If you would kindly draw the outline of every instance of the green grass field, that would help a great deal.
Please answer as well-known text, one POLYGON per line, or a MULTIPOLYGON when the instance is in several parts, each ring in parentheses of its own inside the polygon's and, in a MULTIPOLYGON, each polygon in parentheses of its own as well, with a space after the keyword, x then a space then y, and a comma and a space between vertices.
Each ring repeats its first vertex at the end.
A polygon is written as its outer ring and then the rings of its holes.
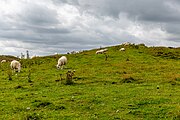
MULTIPOLYGON (((118 51, 123 46, 119 45, 117 46, 107 47, 109 51, 105 54, 95 54, 96 49, 87 51, 77 54, 66 55, 68 59, 68 63, 64 70, 57 70, 55 66, 59 57, 63 55, 58 55, 42 57, 38 57, 34 59, 26 60, 21 60, 22 68, 21 72, 16 74, 10 70, 10 62, 5 63, 1 63, 0 68, 0 119, 5 120, 51 120, 62 119, 69 120, 73 119, 84 120, 90 119, 91 120, 112 120, 116 119, 125 120, 137 120, 141 119, 150 120, 166 119, 171 120, 180 120, 180 48, 151 47, 147 47, 143 45, 135 45, 125 46, 126 51, 118 51), (66 74, 68 70, 76 70, 73 80, 74 84, 68 85, 66 84, 66 74)), ((12 60, 8 57, 0 57, 2 59, 12 60)))

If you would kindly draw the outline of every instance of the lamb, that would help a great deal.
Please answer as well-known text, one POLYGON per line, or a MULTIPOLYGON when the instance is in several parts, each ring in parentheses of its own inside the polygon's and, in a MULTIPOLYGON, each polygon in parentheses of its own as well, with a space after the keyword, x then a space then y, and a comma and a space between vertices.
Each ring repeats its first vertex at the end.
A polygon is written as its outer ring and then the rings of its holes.
POLYGON ((107 49, 103 49, 96 51, 96 54, 102 54, 106 52, 107 51, 109 50, 107 49))
POLYGON ((14 60, 12 61, 11 62, 10 67, 12 67, 10 68, 14 70, 14 72, 18 72, 16 71, 20 72, 21 68, 21 65, 19 61, 14 60))
POLYGON ((67 60, 66 56, 61 56, 63 57, 59 58, 58 63, 56 66, 58 70, 59 68, 63 69, 63 65, 66 65, 67 64, 67 60))

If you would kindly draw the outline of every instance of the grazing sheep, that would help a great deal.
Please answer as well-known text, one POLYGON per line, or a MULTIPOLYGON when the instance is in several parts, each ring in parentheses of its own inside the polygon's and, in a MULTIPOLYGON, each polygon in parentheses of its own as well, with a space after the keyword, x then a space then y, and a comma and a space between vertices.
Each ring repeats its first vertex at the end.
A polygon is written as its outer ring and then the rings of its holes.
POLYGON ((21 68, 21 65, 19 61, 14 60, 12 61, 11 62, 10 67, 12 67, 10 68, 14 70, 14 72, 18 72, 16 71, 20 72, 21 68))
POLYGON ((96 54, 102 54, 106 52, 107 51, 109 50, 107 49, 103 49, 96 51, 96 54))
POLYGON ((67 60, 66 56, 61 56, 63 57, 59 58, 58 63, 56 66, 58 70, 61 66, 61 69, 63 69, 63 65, 66 65, 67 64, 67 60))
POLYGON ((125 51, 125 48, 122 48, 118 51, 125 51))
POLYGON ((6 61, 7 60, 2 60, 1 63, 5 63, 6 61))
POLYGON ((103 52, 103 50, 100 50, 96 51, 96 54, 102 54, 103 52))
POLYGON ((108 51, 108 49, 103 49, 104 52, 108 51))
POLYGON ((78 51, 72 51, 71 54, 77 54, 81 52, 78 51))

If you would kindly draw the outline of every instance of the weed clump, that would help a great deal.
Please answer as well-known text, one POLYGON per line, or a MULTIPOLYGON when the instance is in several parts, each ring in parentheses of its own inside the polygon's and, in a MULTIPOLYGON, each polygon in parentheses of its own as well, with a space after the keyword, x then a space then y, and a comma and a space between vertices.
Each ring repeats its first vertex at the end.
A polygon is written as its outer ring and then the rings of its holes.
POLYGON ((19 85, 14 88, 17 89, 24 88, 20 85, 19 85))
POLYGON ((45 107, 53 103, 49 102, 39 102, 41 103, 37 104, 36 108, 37 106, 38 108, 41 107, 45 107))
POLYGON ((36 113, 32 113, 34 114, 30 114, 25 117, 25 120, 41 120, 42 118, 43 117, 36 113))
POLYGON ((67 75, 66 78, 66 85, 70 85, 74 83, 73 81, 73 77, 75 73, 75 69, 72 73, 72 71, 69 71, 65 74, 67 75))
POLYGON ((62 105, 60 106, 55 106, 55 110, 60 110, 67 109, 62 105))
POLYGON ((124 77, 126 78, 122 78, 124 79, 120 82, 125 83, 133 83, 138 81, 132 77, 124 77))
POLYGON ((28 82, 31 83, 32 82, 31 77, 31 70, 29 70, 27 78, 28 78, 28 82))
POLYGON ((107 61, 109 56, 105 53, 104 52, 105 57, 105 61, 107 61))
MULTIPOLYGON (((63 82, 65 85, 69 85, 74 84, 73 79, 74 74, 75 75, 75 69, 74 71, 70 71, 70 69, 66 74, 66 76, 67 77, 63 78, 63 74, 59 74, 59 77, 54 81, 57 82, 61 81, 62 83, 62 80, 65 80, 65 83, 63 82)), ((77 77, 75 77, 75 78, 76 78, 77 77)))
POLYGON ((43 108, 49 106, 49 105, 53 105, 54 104, 48 101, 35 100, 31 103, 33 103, 35 107, 39 108, 43 108))
POLYGON ((173 80, 172 80, 167 83, 170 83, 172 85, 180 85, 177 81, 173 80))
POLYGON ((9 70, 7 71, 8 79, 8 80, 12 80, 12 74, 11 70, 9 70))

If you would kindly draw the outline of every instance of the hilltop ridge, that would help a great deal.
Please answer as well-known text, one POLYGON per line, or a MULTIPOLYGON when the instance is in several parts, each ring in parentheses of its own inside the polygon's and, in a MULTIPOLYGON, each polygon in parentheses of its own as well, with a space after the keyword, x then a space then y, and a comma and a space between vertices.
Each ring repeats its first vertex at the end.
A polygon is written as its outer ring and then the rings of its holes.
MULTIPOLYGON (((154 56, 165 56, 163 57, 167 56, 165 57, 169 56, 170 57, 171 55, 174 56, 179 59, 180 57, 178 57, 180 53, 179 50, 180 52, 180 47, 173 47, 157 46, 149 46, 149 47, 144 44, 136 44, 127 42, 127 43, 125 43, 113 46, 104 46, 103 48, 111 48, 115 47, 118 48, 123 47, 127 48, 129 47, 133 48, 133 47, 137 49, 141 47, 144 47, 149 48, 154 56), (171 50, 175 50, 177 52, 171 53, 173 52, 166 53, 171 50), (127 44, 129 45, 124 45, 126 44, 129 43, 127 44)), ((8 61, 10 61, 14 59, 19 60, 17 59, 21 59, 17 57, 12 55, 0 55, 0 61, 4 59, 8 61)), ((81 51, 77 51, 67 52, 67 54, 71 54, 75 54, 87 51, 91 51, 101 49, 101 48, 95 48, 93 49, 81 51)), ((35 57, 41 57, 43 58, 48 57, 52 57, 58 55, 58 53, 57 53, 53 55, 37 56, 35 57)), ((62 54, 65 55, 66 55, 66 54, 62 54)), ((59 54, 60 56, 60 53, 59 54)))
POLYGON ((0 61, 4 60, 8 61, 17 60, 20 58, 14 57, 16 56, 6 55, 0 55, 0 61))

